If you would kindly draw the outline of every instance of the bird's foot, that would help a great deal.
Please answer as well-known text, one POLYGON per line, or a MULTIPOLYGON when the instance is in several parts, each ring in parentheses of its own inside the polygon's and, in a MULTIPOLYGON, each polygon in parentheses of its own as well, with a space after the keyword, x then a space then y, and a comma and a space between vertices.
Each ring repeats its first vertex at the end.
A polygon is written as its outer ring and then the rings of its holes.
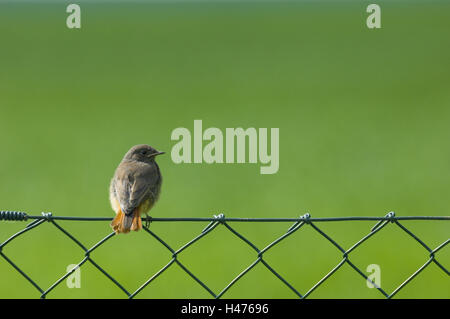
POLYGON ((149 228, 151 221, 151 216, 150 216, 147 214, 146 213, 145 224, 144 226, 147 228, 149 228))

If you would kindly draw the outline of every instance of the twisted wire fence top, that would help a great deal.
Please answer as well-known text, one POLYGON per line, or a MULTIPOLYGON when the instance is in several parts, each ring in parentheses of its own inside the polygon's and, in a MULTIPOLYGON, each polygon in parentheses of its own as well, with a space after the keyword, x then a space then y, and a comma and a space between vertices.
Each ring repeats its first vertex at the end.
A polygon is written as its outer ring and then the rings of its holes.
POLYGON ((92 259, 92 253, 115 235, 114 231, 89 248, 84 245, 59 224, 58 220, 73 221, 111 221, 113 217, 82 217, 54 216, 50 213, 43 213, 39 215, 29 215, 23 212, 11 211, 0 211, 0 221, 24 221, 33 220, 25 228, 10 237, 0 244, 0 256, 25 278, 33 286, 39 291, 40 297, 44 298, 63 281, 85 263, 89 262, 126 294, 127 298, 133 298, 160 275, 175 264, 179 266, 187 275, 191 277, 214 298, 220 298, 240 279, 258 264, 262 264, 277 278, 301 299, 308 297, 315 289, 321 285, 340 268, 345 264, 347 264, 369 282, 386 298, 392 298, 421 272, 432 263, 436 265, 449 277, 449 269, 437 260, 436 254, 449 244, 450 239, 446 240, 433 249, 431 248, 402 224, 399 222, 409 220, 423 220, 450 221, 450 216, 396 216, 393 211, 382 217, 349 217, 313 218, 308 214, 295 218, 228 218, 221 214, 206 218, 155 218, 151 217, 143 218, 144 222, 207 222, 206 227, 195 237, 177 249, 172 248, 168 243, 146 226, 142 229, 170 251, 172 257, 167 264, 149 278, 138 288, 134 292, 130 292, 92 259), (350 260, 349 255, 363 243, 385 227, 388 223, 392 223, 416 241, 428 254, 428 260, 395 289, 389 293, 381 288, 350 260), (70 239, 84 251, 84 256, 78 264, 58 279, 47 290, 41 287, 4 253, 5 247, 16 238, 44 223, 49 222, 70 239), (342 253, 342 260, 321 279, 307 291, 303 293, 299 291, 264 260, 264 254, 269 250, 305 225, 309 226, 342 253), (230 282, 219 292, 215 292, 187 268, 177 257, 192 245, 219 226, 223 226, 238 238, 247 244, 255 251, 256 259, 230 282), (233 222, 289 222, 293 223, 285 233, 263 248, 259 248, 247 238, 229 225, 233 222), (365 236, 352 245, 349 249, 345 249, 316 225, 322 222, 342 222, 344 221, 372 221, 376 223, 365 236))

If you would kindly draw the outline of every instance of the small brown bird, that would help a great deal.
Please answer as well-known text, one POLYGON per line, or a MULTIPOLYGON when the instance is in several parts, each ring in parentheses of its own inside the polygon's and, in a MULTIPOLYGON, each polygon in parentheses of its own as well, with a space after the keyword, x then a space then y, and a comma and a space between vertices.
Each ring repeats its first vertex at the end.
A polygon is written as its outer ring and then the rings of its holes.
POLYGON ((159 197, 162 180, 160 170, 155 160, 155 157, 165 153, 157 150, 147 145, 136 145, 128 151, 117 168, 110 185, 110 200, 112 208, 116 212, 116 216, 112 221, 111 226, 116 233, 127 233, 131 230, 138 231, 142 228, 141 214, 147 214, 159 197))

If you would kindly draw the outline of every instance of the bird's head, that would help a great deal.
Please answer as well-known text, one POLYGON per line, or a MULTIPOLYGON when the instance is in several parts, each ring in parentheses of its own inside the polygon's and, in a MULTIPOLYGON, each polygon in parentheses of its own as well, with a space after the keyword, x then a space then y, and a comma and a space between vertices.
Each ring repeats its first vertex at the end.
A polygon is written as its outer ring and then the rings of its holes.
POLYGON ((150 146, 149 145, 141 144, 142 145, 137 145, 132 147, 126 154, 124 158, 124 160, 132 160, 144 162, 153 162, 156 156, 164 154, 166 152, 162 152, 158 151, 150 146))

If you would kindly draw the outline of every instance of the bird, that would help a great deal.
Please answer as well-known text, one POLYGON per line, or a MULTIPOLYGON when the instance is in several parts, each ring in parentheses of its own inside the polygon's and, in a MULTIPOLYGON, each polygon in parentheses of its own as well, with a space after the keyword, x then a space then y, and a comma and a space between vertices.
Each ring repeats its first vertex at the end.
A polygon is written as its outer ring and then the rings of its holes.
POLYGON ((116 170, 110 184, 110 202, 112 207, 116 214, 110 225, 116 234, 125 233, 142 229, 142 221, 140 216, 144 214, 148 217, 147 213, 154 205, 159 198, 162 182, 162 176, 158 165, 155 160, 156 156, 164 154, 166 152, 161 152, 146 144, 140 144, 132 147, 125 155, 116 170))

